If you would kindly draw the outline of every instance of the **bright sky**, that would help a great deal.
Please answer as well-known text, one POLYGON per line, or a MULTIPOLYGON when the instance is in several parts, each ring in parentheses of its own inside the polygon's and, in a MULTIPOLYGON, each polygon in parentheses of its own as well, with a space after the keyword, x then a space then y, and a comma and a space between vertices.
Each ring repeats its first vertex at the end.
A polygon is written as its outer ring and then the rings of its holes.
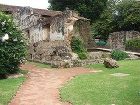
POLYGON ((47 9, 47 8, 49 5, 48 0, 0 0, 0 3, 3 4, 13 5, 20 6, 29 6, 34 8, 47 9))

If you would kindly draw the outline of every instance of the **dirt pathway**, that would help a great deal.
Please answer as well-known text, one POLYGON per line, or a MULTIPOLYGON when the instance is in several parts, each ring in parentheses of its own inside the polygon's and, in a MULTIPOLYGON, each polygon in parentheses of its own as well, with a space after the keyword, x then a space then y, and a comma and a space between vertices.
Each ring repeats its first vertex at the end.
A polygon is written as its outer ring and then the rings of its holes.
POLYGON ((59 94, 59 88, 70 79, 74 76, 81 74, 90 73, 90 72, 88 69, 84 68, 77 68, 63 69, 57 70, 59 69, 48 69, 38 68, 32 65, 28 64, 26 64, 21 68, 29 70, 28 78, 27 80, 21 87, 14 98, 9 105, 70 105, 70 103, 63 103, 60 101, 59 94))

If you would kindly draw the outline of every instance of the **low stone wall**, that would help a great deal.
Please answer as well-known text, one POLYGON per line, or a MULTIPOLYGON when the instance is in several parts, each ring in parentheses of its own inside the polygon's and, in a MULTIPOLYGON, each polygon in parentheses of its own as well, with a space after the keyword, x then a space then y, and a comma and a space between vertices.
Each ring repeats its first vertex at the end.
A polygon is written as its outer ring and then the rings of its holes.
POLYGON ((88 59, 87 60, 83 60, 82 63, 82 65, 86 65, 95 64, 103 63, 105 58, 110 58, 111 57, 111 53, 107 52, 97 51, 93 52, 89 52, 88 55, 88 59))
POLYGON ((104 61, 104 59, 95 59, 93 60, 83 60, 81 61, 81 65, 84 66, 94 64, 102 64, 104 61))
POLYGON ((94 64, 102 64, 104 61, 104 59, 94 59, 90 60, 89 59, 85 60, 65 60, 61 61, 63 60, 57 61, 49 61, 43 62, 49 64, 54 68, 65 68, 76 67, 80 67, 89 65, 94 64))
POLYGON ((122 50, 126 50, 125 43, 127 41, 131 39, 140 38, 140 32, 136 31, 123 31, 119 32, 115 32, 110 34, 108 42, 109 42, 109 45, 111 49, 117 49, 122 50))
MULTIPOLYGON (((78 55, 73 53, 74 54, 64 51, 60 52, 60 50, 58 51, 59 53, 53 55, 52 52, 52 51, 56 51, 54 49, 50 49, 53 50, 48 53, 47 55, 47 52, 45 56, 45 53, 44 55, 41 49, 40 52, 32 52, 30 53, 35 55, 32 55, 32 59, 31 57, 30 60, 49 64, 53 67, 56 68, 63 68, 76 67, 87 66, 85 65, 96 64, 103 63, 105 58, 110 58, 110 53, 106 52, 98 51, 100 52, 89 52, 88 55, 88 59, 84 60, 82 60, 78 59, 78 55), (42 54, 42 55, 40 58, 40 54, 42 54), (65 54, 61 56, 60 54, 65 54), (74 56, 75 54, 75 58, 74 56)), ((40 46, 42 45, 38 45, 38 47, 40 46)))
POLYGON ((126 48, 126 51, 136 52, 140 53, 140 48, 135 49, 137 48, 126 48))

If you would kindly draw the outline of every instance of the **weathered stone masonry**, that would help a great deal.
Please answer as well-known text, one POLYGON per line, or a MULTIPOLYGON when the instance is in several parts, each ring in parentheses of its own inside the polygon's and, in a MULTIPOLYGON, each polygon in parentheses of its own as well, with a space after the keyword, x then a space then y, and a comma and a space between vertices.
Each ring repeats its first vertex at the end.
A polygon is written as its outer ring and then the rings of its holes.
POLYGON ((111 49, 115 49, 126 50, 125 43, 127 41, 131 39, 140 38, 140 32, 136 31, 120 31, 122 32, 117 32, 111 33, 108 41, 109 43, 109 45, 111 49))
POLYGON ((39 9, 35 9, 30 7, 22 7, 5 5, 1 5, 0 8, 3 11, 7 13, 11 13, 13 16, 16 23, 25 34, 25 36, 28 40, 29 41, 28 45, 29 49, 28 54, 28 59, 35 61, 46 62, 48 63, 55 60, 56 61, 60 61, 64 60, 71 59, 72 55, 71 53, 72 53, 70 45, 72 36, 79 36, 84 39, 85 45, 86 47, 90 46, 90 40, 92 40, 90 34, 90 23, 88 19, 79 16, 77 12, 69 10, 63 11, 65 12, 57 11, 52 11, 39 9))

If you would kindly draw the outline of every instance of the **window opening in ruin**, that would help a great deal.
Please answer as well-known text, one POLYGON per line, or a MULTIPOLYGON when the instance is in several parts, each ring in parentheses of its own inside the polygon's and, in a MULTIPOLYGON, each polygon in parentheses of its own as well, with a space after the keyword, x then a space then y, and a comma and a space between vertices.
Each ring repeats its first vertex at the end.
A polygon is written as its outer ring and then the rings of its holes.
POLYGON ((30 30, 26 30, 27 34, 27 36, 30 40, 30 30))
POLYGON ((31 53, 30 55, 30 59, 32 60, 33 59, 33 55, 31 53))
POLYGON ((12 14, 12 12, 10 11, 2 11, 6 14, 12 14))
POLYGON ((47 24, 43 26, 44 33, 44 37, 43 40, 49 41, 50 39, 50 24, 47 24))
POLYGON ((44 54, 39 54, 40 61, 41 59, 42 61, 42 55, 44 54))

